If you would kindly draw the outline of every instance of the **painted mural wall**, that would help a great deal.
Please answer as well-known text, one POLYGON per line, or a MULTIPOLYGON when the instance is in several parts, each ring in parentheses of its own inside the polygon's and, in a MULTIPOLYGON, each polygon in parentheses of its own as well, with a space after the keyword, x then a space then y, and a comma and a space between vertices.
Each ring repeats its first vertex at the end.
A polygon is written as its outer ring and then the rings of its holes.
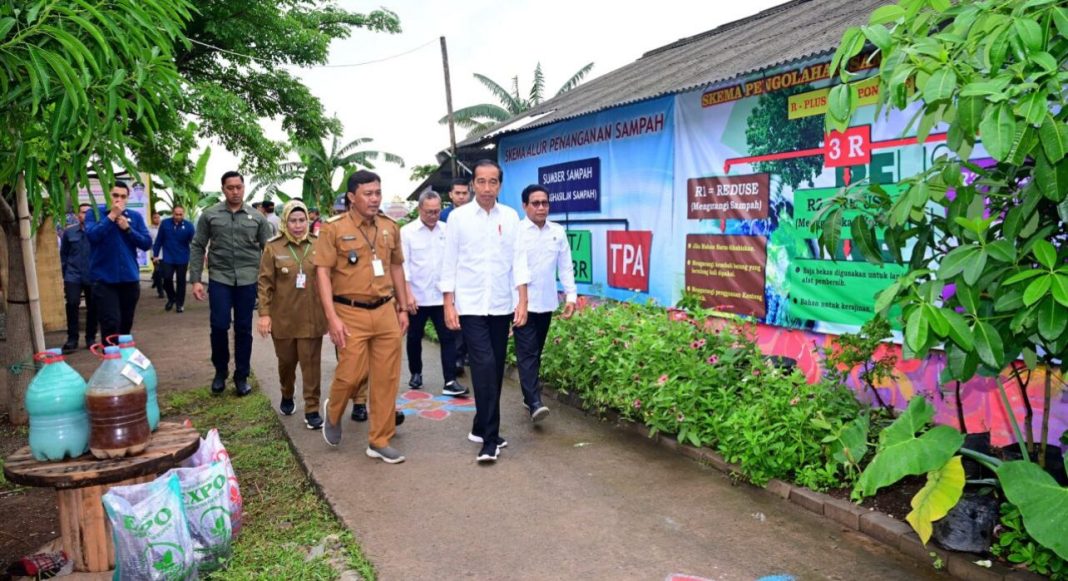
MULTIPOLYGON (((855 331, 872 316, 875 296, 906 271, 900 264, 867 264, 846 230, 834 257, 820 253, 811 224, 821 201, 846 184, 867 179, 897 196, 899 182, 925 169, 935 157, 947 152, 937 127, 923 145, 903 133, 912 116, 910 110, 876 117, 878 86, 874 79, 856 81, 863 105, 847 131, 825 136, 823 126, 829 82, 829 56, 800 62, 690 92, 608 110, 501 138, 498 160, 506 173, 501 201, 521 210, 519 193, 527 184, 540 183, 550 191, 550 218, 568 227, 580 293, 672 305, 686 292, 701 297, 704 306, 759 320, 759 340, 764 353, 794 358, 811 382, 822 376, 822 353, 840 333, 855 331)), ((993 378, 978 378, 963 386, 959 411, 955 390, 938 382, 945 359, 937 354, 922 361, 899 359, 895 379, 880 387, 883 400, 901 407, 915 394, 923 394, 938 408, 938 421, 956 426, 962 414, 969 432, 991 432, 994 444, 1009 443, 1011 431, 993 378)), ((1068 391, 1056 372, 1050 439, 1055 442, 1068 425, 1068 391)), ((1027 392, 1040 427, 1044 370, 1033 372, 1027 392)), ((1026 405, 1013 373, 1002 373, 1015 414, 1022 419, 1026 405)), ((854 376, 851 383, 862 399, 869 399, 854 376)), ((982 163, 986 154, 979 145, 972 160, 982 163)), ((856 60, 852 70, 871 66, 856 60)), ((896 344, 886 348, 901 354, 896 344)))

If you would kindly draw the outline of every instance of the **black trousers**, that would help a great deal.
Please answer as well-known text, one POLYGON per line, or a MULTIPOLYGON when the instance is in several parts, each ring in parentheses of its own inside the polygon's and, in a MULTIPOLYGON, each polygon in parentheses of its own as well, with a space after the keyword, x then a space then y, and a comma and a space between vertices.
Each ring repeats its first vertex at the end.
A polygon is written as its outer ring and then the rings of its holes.
POLYGON ((65 281, 64 286, 66 314, 68 326, 68 342, 76 344, 79 333, 79 309, 81 297, 85 295, 86 309, 85 337, 87 345, 92 344, 97 333, 98 321, 96 303, 93 297, 93 285, 65 281))
POLYGON ((152 282, 151 288, 157 291, 157 296, 163 297, 163 275, 160 267, 157 264, 153 269, 151 278, 152 282))
POLYGON ((515 343, 518 370, 524 402, 528 407, 541 403, 541 388, 539 378, 541 359, 543 350, 552 319, 552 311, 543 313, 528 313, 528 320, 524 326, 513 328, 513 335, 515 343))
POLYGON ((406 344, 409 370, 411 374, 422 373, 422 342, 425 332, 426 321, 431 321, 439 337, 440 351, 440 357, 444 379, 446 384, 456 379, 456 344, 454 332, 445 327, 443 305, 435 306, 420 306, 411 318, 407 333, 406 344))
POLYGON ((132 328, 136 308, 140 295, 140 281, 119 283, 106 283, 98 282, 94 284, 93 291, 102 339, 119 334, 129 334, 132 328))
POLYGON ((232 320, 234 329, 234 357, 235 365, 234 376, 235 381, 247 380, 250 373, 250 360, 252 348, 252 325, 254 305, 257 294, 257 284, 236 286, 228 285, 209 279, 208 288, 209 298, 211 355, 216 377, 227 378, 230 359, 229 342, 229 330, 232 320))
POLYGON ((179 306, 184 306, 185 295, 186 291, 187 273, 188 264, 173 264, 161 262, 159 266, 163 282, 163 287, 167 297, 168 302, 172 302, 179 306))
POLYGON ((487 443, 496 441, 499 437, 500 411, 500 398, 503 381, 509 329, 513 318, 512 314, 507 315, 469 316, 459 316, 464 338, 468 348, 472 382, 475 396, 476 411, 471 434, 482 437, 487 443))

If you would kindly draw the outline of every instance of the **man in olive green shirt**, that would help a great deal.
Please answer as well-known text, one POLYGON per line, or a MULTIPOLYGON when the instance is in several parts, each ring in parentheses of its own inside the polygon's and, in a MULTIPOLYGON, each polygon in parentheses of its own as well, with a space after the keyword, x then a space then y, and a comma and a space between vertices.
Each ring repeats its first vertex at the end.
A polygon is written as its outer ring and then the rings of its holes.
POLYGON ((189 270, 193 296, 197 301, 202 301, 209 296, 212 360, 215 370, 215 377, 210 388, 213 394, 221 394, 225 389, 230 357, 228 338, 232 315, 234 330, 235 389, 240 397, 252 392, 247 380, 250 373, 253 311, 257 293, 257 280, 261 253, 273 231, 270 224, 262 214, 244 203, 244 182, 241 173, 230 171, 222 175, 222 187, 225 200, 207 209, 201 214, 196 227, 196 234, 191 244, 189 270), (207 293, 201 279, 206 249, 208 261, 209 279, 207 293))

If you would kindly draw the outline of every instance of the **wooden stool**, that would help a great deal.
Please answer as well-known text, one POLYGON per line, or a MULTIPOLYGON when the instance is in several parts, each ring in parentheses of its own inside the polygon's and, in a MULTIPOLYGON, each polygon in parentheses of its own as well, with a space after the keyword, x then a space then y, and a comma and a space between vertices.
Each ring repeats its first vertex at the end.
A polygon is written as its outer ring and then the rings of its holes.
POLYGON ((5 459, 4 474, 7 480, 20 485, 53 488, 57 491, 62 546, 72 560, 76 571, 91 572, 108 571, 114 567, 115 557, 110 525, 105 512, 101 497, 113 486, 151 482, 158 475, 176 466, 198 449, 200 435, 195 429, 175 423, 161 422, 145 450, 137 456, 113 459, 99 460, 87 453, 77 458, 56 462, 36 461, 27 445, 5 459))

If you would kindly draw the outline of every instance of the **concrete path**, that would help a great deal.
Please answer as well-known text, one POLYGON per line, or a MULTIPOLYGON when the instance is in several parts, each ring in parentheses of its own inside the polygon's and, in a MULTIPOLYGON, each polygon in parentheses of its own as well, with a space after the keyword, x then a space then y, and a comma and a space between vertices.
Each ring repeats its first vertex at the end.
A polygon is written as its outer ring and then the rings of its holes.
MULTIPOLYGON (((872 580, 945 578, 929 567, 748 485, 733 485, 723 474, 659 447, 650 441, 547 399, 552 411, 547 420, 534 427, 526 418, 517 384, 507 380, 502 401, 502 435, 510 442, 496 465, 480 466, 474 461, 479 446, 466 440, 473 414, 473 401, 446 410, 436 344, 424 342, 425 393, 435 399, 397 400, 411 409, 393 444, 407 455, 407 462, 393 466, 365 457, 367 424, 344 419, 344 436, 338 449, 328 448, 319 433, 305 429, 298 382, 296 415, 282 418, 290 437, 328 500, 354 533, 384 581, 408 579, 628 579, 661 581, 676 573, 709 579, 752 581, 776 574, 800 579, 872 580)), ((254 342, 253 367, 263 388, 277 406, 279 395, 276 361, 270 341, 254 342)), ((331 343, 325 339, 323 360, 324 396, 336 365, 331 343)), ((409 378, 405 361, 401 382, 405 387, 409 378)))

